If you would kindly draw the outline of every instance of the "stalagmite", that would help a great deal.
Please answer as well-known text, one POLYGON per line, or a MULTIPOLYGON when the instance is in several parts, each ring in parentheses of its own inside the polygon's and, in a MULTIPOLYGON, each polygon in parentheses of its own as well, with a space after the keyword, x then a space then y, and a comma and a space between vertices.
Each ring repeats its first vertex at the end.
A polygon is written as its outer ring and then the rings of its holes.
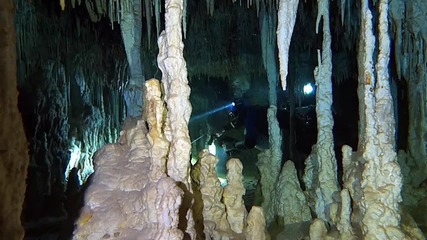
POLYGON ((318 184, 318 174, 319 164, 317 158, 317 149, 316 145, 312 145, 312 150, 310 154, 305 160, 305 166, 303 178, 303 181, 305 185, 306 189, 305 194, 306 192, 307 202, 308 204, 311 209, 315 209, 315 202, 316 194, 314 189, 315 189, 318 184))
POLYGON ((263 212, 263 208, 257 206, 253 206, 247 217, 247 226, 245 232, 245 239, 248 240, 255 240, 268 239, 265 230, 265 218, 263 212))
POLYGON ((279 4, 278 19, 277 36, 277 40, 279 52, 280 70, 280 74, 281 82, 283 90, 286 90, 286 80, 288 73, 289 50, 292 36, 293 30, 295 24, 298 6, 299 0, 280 0, 279 4))
POLYGON ((319 219, 315 219, 311 225, 309 235, 310 235, 310 239, 322 239, 326 240, 327 238, 327 229, 323 220, 319 219))
POLYGON ((168 175, 177 181, 185 184, 187 188, 191 190, 189 176, 191 143, 188 131, 188 124, 192 108, 189 100, 190 90, 188 84, 186 64, 183 55, 182 29, 181 25, 182 21, 183 4, 182 0, 167 0, 165 4, 165 29, 161 34, 158 40, 159 49, 158 60, 159 67, 162 72, 165 100, 167 105, 168 111, 166 121, 166 137, 170 137, 171 146, 168 157, 167 168, 168 175))
POLYGON ((242 174, 243 166, 239 159, 232 158, 227 161, 227 179, 228 185, 224 188, 223 198, 227 213, 227 219, 230 226, 233 231, 237 233, 242 233, 244 229, 246 223, 246 219, 247 213, 242 196, 245 194, 245 189, 243 183, 243 176, 242 174))
POLYGON ((332 128, 334 123, 331 110, 332 102, 332 61, 331 40, 329 14, 329 0, 318 0, 318 13, 316 23, 316 32, 317 34, 321 18, 323 21, 323 33, 322 52, 318 51, 318 65, 314 71, 314 77, 317 85, 316 102, 317 125, 318 131, 316 148, 317 156, 318 173, 313 186, 309 189, 315 197, 315 209, 317 217, 327 222, 331 221, 329 209, 334 202, 333 198, 334 194, 338 192, 337 169, 334 148, 332 128))
POLYGON ((300 186, 295 167, 292 161, 288 160, 284 165, 276 185, 277 197, 277 213, 280 218, 279 222, 283 222, 284 225, 295 223, 303 222, 311 220, 311 213, 309 208, 307 204, 306 198, 300 186))
POLYGON ((166 176, 164 162, 165 150, 155 144, 162 143, 161 125, 163 121, 163 103, 158 97, 160 93, 160 84, 155 80, 149 80, 145 87, 147 99, 145 99, 146 105, 145 118, 136 122, 136 126, 122 131, 119 143, 107 145, 99 150, 95 158, 96 168, 91 184, 85 192, 85 205, 76 224, 77 226, 74 232, 74 239, 94 240, 111 238, 130 239, 182 239, 184 235, 178 227, 179 219, 179 210, 183 200, 183 192, 172 178, 166 176), (146 120, 148 124, 150 129, 146 129, 146 120))
POLYGON ((258 163, 258 167, 261 173, 262 189, 264 196, 263 206, 266 213, 267 224, 269 224, 273 218, 275 210, 274 204, 270 204, 271 200, 266 198, 269 194, 274 198, 274 191, 270 191, 269 187, 273 189, 279 175, 282 156, 281 146, 282 140, 281 132, 277 118, 277 90, 276 88, 278 80, 277 67, 275 60, 276 54, 276 42, 274 37, 273 39, 275 26, 277 21, 276 16, 266 10, 264 4, 261 9, 261 16, 260 21, 263 64, 267 72, 267 76, 269 85, 269 107, 267 111, 268 130, 270 147, 267 151, 269 156, 268 158, 261 157, 258 163), (271 184, 271 186, 266 186, 263 184, 271 184))
POLYGON ((219 160, 215 156, 211 154, 206 149, 199 152, 199 161, 196 163, 195 168, 192 172, 192 178, 197 184, 196 199, 196 204, 200 204, 195 208, 203 212, 194 211, 203 217, 202 221, 204 225, 204 232, 206 239, 214 238, 229 230, 230 226, 227 220, 225 205, 221 202, 223 191, 215 171, 215 167, 219 160), (197 194, 200 194, 200 199, 197 199, 197 194))
POLYGON ((165 137, 162 129, 164 122, 164 113, 166 112, 163 100, 161 98, 162 94, 161 91, 161 87, 159 81, 155 79, 151 79, 146 82, 144 89, 144 95, 146 100, 144 103, 144 107, 145 117, 147 121, 149 131, 148 134, 148 139, 150 143, 151 147, 151 160, 150 179, 155 182, 161 178, 166 176, 166 161, 169 144, 165 137))
MULTIPOLYGON (((363 196, 361 185, 363 166, 364 160, 357 154, 352 154, 352 148, 346 145, 342 146, 343 177, 342 175, 343 189, 341 193, 341 204, 344 204, 346 196, 343 197, 343 191, 347 191, 350 195, 351 199, 354 204, 351 205, 352 217, 352 222, 361 222, 361 217, 360 208, 359 204, 363 196)), ((342 222, 344 220, 342 215, 338 224, 342 230, 346 228, 342 222)), ((341 206, 344 208, 349 206, 341 206)))
MULTIPOLYGON (((375 84, 375 78, 372 67, 369 62, 364 66, 366 72, 365 79, 365 111, 366 123, 365 144, 363 150, 363 157, 366 161, 362 177, 363 198, 360 204, 363 216, 362 223, 362 229, 364 237, 368 239, 402 239, 406 236, 400 229, 400 221, 399 204, 402 200, 400 194, 402 183, 402 178, 400 168, 397 162, 397 155, 394 149, 394 123, 393 110, 389 82, 388 67, 390 46, 390 42, 388 34, 388 5, 387 1, 381 0, 379 4, 379 48, 378 61, 376 66, 377 80, 375 84)), ((365 44, 366 52, 365 61, 373 61, 372 55, 374 50, 373 40, 375 41, 372 31, 370 11, 367 2, 363 1, 362 8, 366 13, 362 13, 362 20, 364 25, 362 37, 365 44)))
POLYGON ((341 209, 340 216, 339 220, 337 224, 337 229, 339 230, 340 234, 340 239, 345 240, 351 240, 356 239, 351 223, 351 214, 352 204, 350 195, 348 190, 344 188, 341 192, 341 209))
POLYGON ((258 154, 258 159, 257 166, 260 172, 260 180, 261 190, 263 198, 262 204, 262 208, 265 209, 264 215, 266 220, 266 224, 269 225, 274 219, 275 214, 276 214, 273 200, 275 195, 275 185, 280 169, 272 167, 271 157, 271 152, 268 150, 265 151, 258 154))
MULTIPOLYGON (((159 69, 162 71, 162 81, 164 93, 164 97, 168 111, 166 115, 166 120, 164 128, 164 133, 166 138, 171 144, 169 149, 167 165, 167 174, 179 183, 184 192, 191 193, 192 190, 190 176, 190 163, 191 141, 189 136, 188 125, 192 109, 189 99, 190 91, 188 84, 186 63, 183 55, 182 28, 183 0, 166 0, 165 5, 165 29, 160 35, 158 39, 159 53, 157 59, 159 69)), ((186 215, 187 223, 186 232, 194 240, 195 234, 193 215, 189 206, 186 215)), ((193 203, 186 203, 190 206, 193 203)))

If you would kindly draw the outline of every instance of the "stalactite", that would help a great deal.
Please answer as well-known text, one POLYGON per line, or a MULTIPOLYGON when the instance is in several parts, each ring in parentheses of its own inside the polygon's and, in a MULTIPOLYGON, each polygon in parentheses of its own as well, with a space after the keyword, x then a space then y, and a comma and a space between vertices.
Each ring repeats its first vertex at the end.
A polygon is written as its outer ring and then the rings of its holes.
POLYGON ((347 29, 349 29, 349 32, 352 27, 351 26, 351 2, 354 0, 346 0, 347 6, 346 12, 347 14, 346 13, 347 18, 346 22, 347 26, 347 29))
MULTIPOLYGON (((341 21, 342 27, 344 24, 345 12, 346 4, 346 0, 345 0, 341 0, 340 9, 341 21)), ((351 1, 349 0, 347 0, 347 1, 351 1)))
POLYGON ((256 4, 257 17, 259 17, 260 5, 260 0, 255 0, 256 4))
POLYGON ((293 30, 295 24, 298 6, 299 0, 289 0, 291 1, 284 0, 280 0, 279 6, 278 17, 277 38, 277 42, 279 51, 280 73, 281 82, 283 90, 286 90, 286 80, 288 73, 289 50, 292 36, 293 30))
POLYGON ((144 0, 145 5, 145 10, 146 26, 147 34, 148 48, 150 48, 151 44, 151 7, 150 0, 144 0))
MULTIPOLYGON (((104 2, 103 0, 101 3, 101 0, 94 0, 95 2, 95 4, 96 10, 99 15, 103 14, 102 2, 104 2)), ((89 1, 91 0, 87 0, 85 1, 89 1)))
POLYGON ((183 0, 183 18, 182 22, 183 26, 183 35, 184 39, 186 39, 187 33, 187 1, 189 0, 183 0))
POLYGON ((207 13, 209 16, 213 16, 214 10, 215 0, 206 0, 207 8, 207 13))
MULTIPOLYGON (((154 2, 155 15, 156 27, 156 37, 158 38, 160 33, 160 29, 161 25, 160 20, 160 0, 153 0, 154 2)), ((186 1, 188 0, 185 0, 184 2, 184 6, 183 23, 185 27, 186 25, 185 17, 186 1)), ((186 33, 186 29, 184 26, 184 34, 186 33)))

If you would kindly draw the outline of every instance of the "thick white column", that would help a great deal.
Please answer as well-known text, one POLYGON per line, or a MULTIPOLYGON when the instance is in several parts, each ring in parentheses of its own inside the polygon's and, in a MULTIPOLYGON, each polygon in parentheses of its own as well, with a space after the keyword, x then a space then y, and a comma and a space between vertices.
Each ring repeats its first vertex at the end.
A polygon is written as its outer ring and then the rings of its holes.
POLYGON ((177 181, 183 183, 190 189, 189 175, 191 142, 189 137, 188 124, 192 108, 189 100, 190 90, 188 84, 186 64, 183 55, 182 29, 181 25, 182 21, 183 4, 183 0, 167 0, 165 4, 165 29, 159 37, 158 42, 159 47, 158 62, 159 67, 162 72, 162 82, 164 89, 165 99, 168 111, 166 120, 165 133, 171 143, 167 165, 168 175, 177 181))
POLYGON ((314 71, 314 76, 317 87, 316 98, 316 102, 317 124, 318 132, 316 148, 317 152, 318 170, 318 181, 314 191, 316 196, 315 210, 318 217, 325 221, 330 221, 329 208, 333 202, 333 194, 338 192, 337 170, 332 131, 334 123, 331 109, 332 105, 332 60, 331 39, 329 15, 329 0, 318 0, 318 12, 316 24, 316 32, 317 34, 319 25, 321 18, 323 21, 323 34, 322 51, 318 50, 318 65, 314 71))
POLYGON ((373 35, 371 15, 367 1, 362 1, 362 39, 365 43, 365 47, 364 66, 366 72, 364 77, 365 81, 364 97, 365 101, 365 113, 366 125, 363 153, 363 157, 366 161, 362 177, 362 185, 363 195, 360 206, 363 214, 362 225, 362 231, 365 239, 402 239, 406 236, 400 229, 400 221, 399 204, 402 200, 400 195, 402 184, 402 179, 400 167, 397 163, 397 155, 394 149, 394 133, 395 127, 391 94, 390 89, 388 68, 390 49, 390 41, 388 33, 388 4, 386 0, 379 1, 379 25, 378 27, 379 53, 377 57, 376 72, 377 81, 375 84, 375 78, 373 74, 372 57, 374 50, 374 43, 375 39, 373 35))

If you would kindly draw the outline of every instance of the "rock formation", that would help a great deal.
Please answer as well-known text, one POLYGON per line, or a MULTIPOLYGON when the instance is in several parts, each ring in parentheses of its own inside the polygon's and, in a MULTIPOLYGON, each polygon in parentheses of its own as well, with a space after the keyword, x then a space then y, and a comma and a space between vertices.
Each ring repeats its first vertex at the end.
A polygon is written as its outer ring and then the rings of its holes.
POLYGON ((18 110, 18 104, 16 56, 16 39, 14 23, 14 10, 13 1, 6 0, 0 6, 0 22, 2 22, 0 29, 1 34, 0 41, 0 77, 1 81, 0 96, 0 197, 0 239, 20 240, 24 238, 24 230, 21 223, 21 214, 25 193, 25 180, 27 176, 28 157, 27 140, 25 136, 21 116, 18 110))
POLYGON ((242 233, 245 227, 246 222, 247 212, 242 198, 245 193, 245 189, 243 183, 243 177, 242 172, 243 166, 239 159, 232 158, 227 161, 227 181, 228 185, 224 188, 223 199, 226 209, 227 215, 227 219, 230 226, 231 230, 237 233, 242 233))

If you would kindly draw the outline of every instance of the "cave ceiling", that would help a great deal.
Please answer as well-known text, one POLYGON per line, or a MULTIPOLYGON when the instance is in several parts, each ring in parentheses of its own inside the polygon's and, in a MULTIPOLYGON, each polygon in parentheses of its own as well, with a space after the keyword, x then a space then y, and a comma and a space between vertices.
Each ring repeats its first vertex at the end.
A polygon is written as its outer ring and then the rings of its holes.
MULTIPOLYGON (((66 56, 74 55, 69 64, 74 65, 91 66, 90 70, 97 74, 97 70, 104 75, 106 67, 114 67, 115 63, 110 59, 125 59, 120 33, 120 13, 117 9, 119 1, 74 1, 43 1, 37 0, 31 1, 17 0, 17 18, 18 46, 21 60, 29 66, 40 59, 48 59, 52 57, 52 52, 65 62, 66 56), (101 53, 96 43, 108 45, 111 51, 101 53)), ((229 81, 242 74, 258 79, 265 78, 265 71, 262 62, 259 16, 261 5, 265 5, 265 11, 276 14, 276 2, 208 1, 188 0, 185 17, 184 55, 187 62, 190 84, 195 79, 229 81), (214 8, 208 7, 214 4, 214 8)), ((352 78, 348 74, 356 70, 355 58, 350 56, 355 56, 356 40, 358 33, 358 24, 357 3, 349 0, 343 8, 339 0, 331 5, 332 46, 334 54, 334 81, 339 82, 352 78)), ((316 61, 316 52, 321 46, 321 37, 315 34, 315 19, 317 11, 315 1, 300 1, 298 14, 291 44, 290 62, 297 64, 306 63, 314 68, 316 61)), ((161 78, 161 73, 157 68, 156 56, 158 51, 156 41, 158 30, 163 28, 163 2, 147 0, 149 5, 143 2, 142 36, 141 53, 145 78, 161 78), (144 6, 150 6, 149 10, 144 6)), ((297 83, 304 84, 305 80, 294 76, 297 83)))

